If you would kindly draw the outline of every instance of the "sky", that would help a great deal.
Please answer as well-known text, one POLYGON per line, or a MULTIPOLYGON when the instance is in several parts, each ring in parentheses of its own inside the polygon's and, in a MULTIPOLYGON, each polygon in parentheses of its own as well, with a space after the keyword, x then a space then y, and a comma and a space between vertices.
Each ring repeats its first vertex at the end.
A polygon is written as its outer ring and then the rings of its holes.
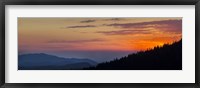
POLYGON ((170 43, 180 40, 182 37, 182 17, 153 17, 149 18, 131 17, 117 17, 119 18, 113 17, 91 17, 87 18, 81 17, 72 18, 74 17, 64 18, 36 18, 18 17, 18 42, 19 54, 34 53, 45 53, 63 57, 72 58, 89 58, 99 62, 106 61, 125 56, 131 53, 134 53, 138 51, 143 51, 152 48, 156 46, 162 46, 163 44, 170 43))

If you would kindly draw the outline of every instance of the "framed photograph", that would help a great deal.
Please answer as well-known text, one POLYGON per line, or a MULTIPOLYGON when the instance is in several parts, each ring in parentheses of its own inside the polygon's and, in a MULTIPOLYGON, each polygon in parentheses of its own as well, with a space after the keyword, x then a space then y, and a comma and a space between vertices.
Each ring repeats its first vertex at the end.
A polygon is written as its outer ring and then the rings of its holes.
POLYGON ((199 34, 199 22, 200 4, 199 0, 169 0, 165 1, 153 0, 126 0, 122 1, 118 0, 110 0, 106 1, 98 0, 57 0, 59 1, 53 0, 48 1, 44 0, 38 1, 11 0, 7 1, 1 1, 1 40, 1 48, 0 73, 1 87, 12 87, 16 88, 29 87, 49 87, 53 88, 64 87, 92 87, 103 87, 107 88, 112 87, 117 87, 121 88, 125 87, 129 88, 136 87, 152 87, 159 88, 164 87, 189 88, 200 87, 199 74, 199 34))

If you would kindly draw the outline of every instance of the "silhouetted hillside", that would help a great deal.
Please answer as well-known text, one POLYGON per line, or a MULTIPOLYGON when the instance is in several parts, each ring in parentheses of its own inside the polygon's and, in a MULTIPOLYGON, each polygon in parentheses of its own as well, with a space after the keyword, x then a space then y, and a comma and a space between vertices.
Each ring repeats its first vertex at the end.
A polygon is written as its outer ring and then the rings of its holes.
POLYGON ((97 63, 95 61, 88 59, 69 58, 64 58, 55 56, 42 53, 38 53, 40 54, 29 54, 19 55, 18 58, 19 58, 18 61, 18 69, 21 70, 59 70, 76 69, 80 69, 92 66, 95 66, 97 63))
POLYGON ((86 68, 84 69, 91 70, 95 70, 93 69, 100 70, 182 70, 182 38, 181 40, 172 44, 166 44, 161 47, 154 47, 154 48, 149 50, 143 51, 137 53, 131 54, 127 56, 123 57, 122 58, 113 60, 113 61, 101 63, 99 64, 95 67, 86 68))

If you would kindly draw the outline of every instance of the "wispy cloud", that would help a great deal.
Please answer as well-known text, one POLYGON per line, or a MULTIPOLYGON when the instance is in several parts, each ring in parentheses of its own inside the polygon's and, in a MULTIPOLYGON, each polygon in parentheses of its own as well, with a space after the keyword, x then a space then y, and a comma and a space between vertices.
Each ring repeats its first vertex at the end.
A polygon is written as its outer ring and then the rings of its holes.
POLYGON ((78 26, 69 26, 66 28, 88 28, 97 27, 94 25, 85 25, 81 26, 77 25, 78 26))
POLYGON ((107 41, 104 39, 89 39, 85 40, 65 40, 67 41, 63 40, 59 41, 60 40, 49 41, 46 43, 89 43, 100 42, 107 41))
POLYGON ((80 21, 80 23, 89 23, 97 21, 95 20, 82 20, 84 21, 80 21))
POLYGON ((124 28, 156 28, 162 30, 160 31, 175 32, 181 32, 182 26, 182 20, 163 20, 161 21, 154 21, 148 22, 132 23, 121 23, 107 24, 103 24, 106 26, 110 26, 124 28))
POLYGON ((99 31, 95 33, 101 33, 107 35, 124 35, 137 34, 151 34, 150 30, 121 30, 117 31, 99 31))

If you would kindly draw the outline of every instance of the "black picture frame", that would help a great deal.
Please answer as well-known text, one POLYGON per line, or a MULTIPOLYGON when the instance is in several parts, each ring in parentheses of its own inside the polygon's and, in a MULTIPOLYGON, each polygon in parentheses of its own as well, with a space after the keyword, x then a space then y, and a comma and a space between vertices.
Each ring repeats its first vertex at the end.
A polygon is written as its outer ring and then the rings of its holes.
POLYGON ((199 67, 200 62, 199 58, 200 58, 199 52, 200 48, 199 46, 200 42, 199 40, 200 34, 200 27, 199 23, 200 19, 200 0, 1 0, 0 3, 1 3, 0 10, 1 10, 0 15, 0 32, 1 30, 0 39, 0 46, 1 44, 0 51, 0 87, 5 88, 54 88, 81 88, 111 88, 109 87, 118 88, 144 88, 148 87, 153 88, 199 88, 200 86, 199 76, 200 72, 199 67), (5 5, 195 5, 195 83, 119 83, 70 83, 55 83, 57 84, 51 83, 5 83, 5 75, 6 77, 5 70, 5 46, 6 48, 5 41, 6 37, 5 36, 5 5))

